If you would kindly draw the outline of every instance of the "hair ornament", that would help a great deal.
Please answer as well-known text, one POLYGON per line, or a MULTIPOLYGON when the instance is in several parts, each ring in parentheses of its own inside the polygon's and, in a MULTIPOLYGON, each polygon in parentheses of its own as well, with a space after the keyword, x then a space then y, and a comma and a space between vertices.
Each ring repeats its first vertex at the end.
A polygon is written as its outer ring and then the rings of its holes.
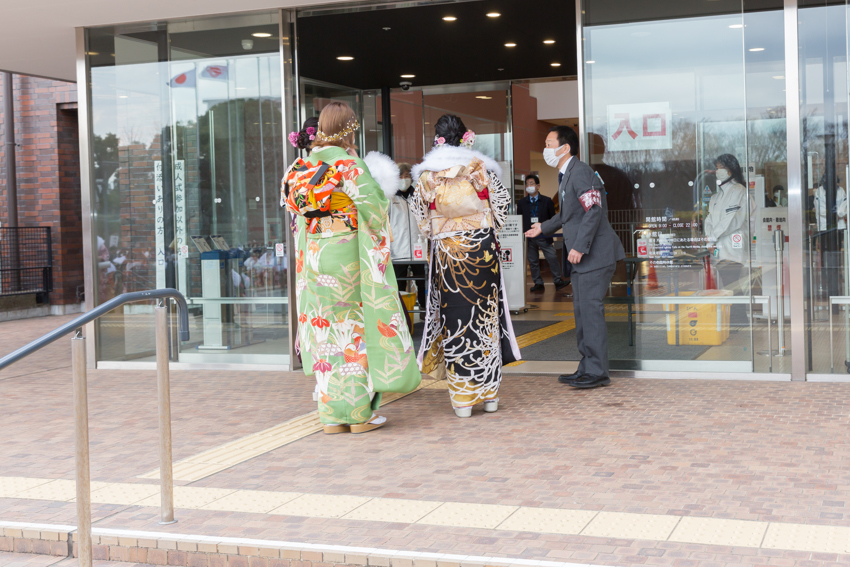
POLYGON ((446 141, 444 137, 435 136, 434 143, 434 147, 445 145, 446 141))
POLYGON ((467 130, 462 137, 460 145, 466 148, 472 148, 475 142, 475 132, 471 130, 467 130))
POLYGON ((298 147, 298 143, 299 133, 297 132, 291 132, 288 136, 288 140, 292 146, 297 148, 298 147))
POLYGON ((360 125, 356 118, 352 118, 341 131, 332 135, 328 135, 320 131, 316 131, 315 138, 321 141, 334 141, 348 136, 360 128, 360 125))

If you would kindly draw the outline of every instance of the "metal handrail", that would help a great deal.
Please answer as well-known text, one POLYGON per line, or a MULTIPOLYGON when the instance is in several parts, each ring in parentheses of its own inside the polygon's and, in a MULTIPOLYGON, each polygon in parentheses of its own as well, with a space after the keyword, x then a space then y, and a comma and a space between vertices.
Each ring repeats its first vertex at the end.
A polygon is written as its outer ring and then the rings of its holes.
POLYGON ((80 328, 86 324, 127 303, 159 299, 173 299, 177 305, 179 318, 179 333, 180 341, 189 341, 189 324, 187 303, 181 292, 172 288, 163 289, 125 293, 117 296, 97 307, 9 354, 0 359, 0 370, 18 361, 80 328))
POLYGON ((82 333, 82 327, 118 307, 131 302, 159 300, 155 310, 156 356, 160 443, 160 470, 161 524, 170 524, 176 522, 174 517, 169 362, 168 310, 164 303, 166 299, 173 299, 178 306, 180 340, 189 341, 188 310, 184 296, 176 289, 168 288, 156 290, 123 293, 0 359, 0 370, 73 332, 72 345, 72 367, 74 411, 77 526, 77 546, 80 567, 92 567, 91 508, 91 496, 88 411, 85 338, 82 333))

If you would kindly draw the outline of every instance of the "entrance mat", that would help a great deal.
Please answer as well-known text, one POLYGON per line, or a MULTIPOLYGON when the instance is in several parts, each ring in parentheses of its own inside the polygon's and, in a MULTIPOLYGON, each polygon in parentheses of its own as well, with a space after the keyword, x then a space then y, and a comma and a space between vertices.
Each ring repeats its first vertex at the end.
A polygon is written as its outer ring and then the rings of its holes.
MULTIPOLYGON (((638 327, 635 336, 635 346, 629 346, 627 322, 609 322, 607 323, 609 347, 609 358, 613 360, 694 360, 708 350, 709 346, 672 346, 667 344, 666 330, 638 327)), ((576 330, 571 330, 522 349, 523 360, 532 361, 554 360, 559 361, 578 361, 581 357, 577 348, 576 330)), ((727 344, 734 340, 734 335, 727 340, 727 344)))

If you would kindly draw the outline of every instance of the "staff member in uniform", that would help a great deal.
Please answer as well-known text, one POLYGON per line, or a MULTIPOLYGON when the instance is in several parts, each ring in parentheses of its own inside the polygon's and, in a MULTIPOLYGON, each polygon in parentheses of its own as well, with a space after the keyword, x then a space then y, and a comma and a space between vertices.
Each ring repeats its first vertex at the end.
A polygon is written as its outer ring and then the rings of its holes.
MULTIPOLYGON (((737 294, 741 293, 741 280, 746 271, 751 230, 750 227, 754 222, 756 207, 754 199, 749 196, 741 167, 737 159, 732 154, 723 154, 715 160, 715 173, 718 183, 718 189, 709 202, 708 214, 704 223, 705 234, 708 239, 709 250, 714 254, 714 266, 720 277, 719 288, 728 289, 738 281, 738 286, 732 290, 737 294)), ((750 293, 748 284, 744 293, 750 293)))
MULTIPOLYGON (((542 237, 527 239, 527 254, 532 278, 534 285, 529 291, 534 292, 544 292, 544 281, 540 274, 539 253, 542 251, 552 273, 556 290, 560 290, 569 285, 569 281, 563 281, 561 267, 558 261, 552 238, 542 237)), ((545 222, 555 216, 554 202, 549 197, 539 194, 539 177, 535 175, 528 175, 525 180, 527 196, 520 200, 517 204, 517 212, 523 216, 523 231, 528 232, 533 224, 545 222)))
POLYGON ((547 137, 543 156, 547 164, 559 169, 559 184, 560 214, 545 222, 534 224, 526 234, 530 239, 543 234, 550 235, 563 228, 564 249, 572 266, 573 301, 579 351, 582 357, 576 373, 559 377, 559 381, 577 388, 592 388, 609 385, 608 343, 603 301, 615 270, 616 263, 625 258, 624 248, 607 220, 607 199, 601 178, 586 164, 575 158, 579 145, 578 137, 573 129, 565 126, 554 126, 547 137))

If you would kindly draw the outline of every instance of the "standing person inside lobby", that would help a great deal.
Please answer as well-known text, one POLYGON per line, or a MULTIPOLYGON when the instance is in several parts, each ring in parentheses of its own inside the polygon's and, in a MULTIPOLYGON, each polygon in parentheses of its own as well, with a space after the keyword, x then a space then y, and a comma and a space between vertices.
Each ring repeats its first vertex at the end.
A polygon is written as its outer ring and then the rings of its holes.
MULTIPOLYGON (((540 251, 542 251, 553 277, 556 290, 563 289, 569 285, 569 280, 562 280, 562 271, 554 246, 552 237, 541 236, 527 239, 527 254, 533 282, 530 292, 543 292, 545 288, 543 279, 540 272, 540 251)), ((545 222, 556 216, 554 204, 551 198, 539 193, 540 183, 538 175, 528 175, 525 180, 525 184, 527 195, 517 203, 517 212, 523 216, 523 231, 528 232, 533 224, 545 222)))
POLYGON ((576 158, 580 141, 574 130, 565 126, 554 126, 545 141, 544 158, 547 164, 559 170, 559 197, 561 205, 559 214, 545 222, 533 224, 526 236, 532 239, 543 234, 550 235, 563 228, 564 249, 572 266, 573 303, 578 347, 581 357, 577 372, 559 377, 559 382, 578 388, 592 388, 609 385, 608 341, 603 300, 612 279, 617 262, 625 258, 624 248, 608 221, 606 192, 602 180, 589 166, 576 158))

